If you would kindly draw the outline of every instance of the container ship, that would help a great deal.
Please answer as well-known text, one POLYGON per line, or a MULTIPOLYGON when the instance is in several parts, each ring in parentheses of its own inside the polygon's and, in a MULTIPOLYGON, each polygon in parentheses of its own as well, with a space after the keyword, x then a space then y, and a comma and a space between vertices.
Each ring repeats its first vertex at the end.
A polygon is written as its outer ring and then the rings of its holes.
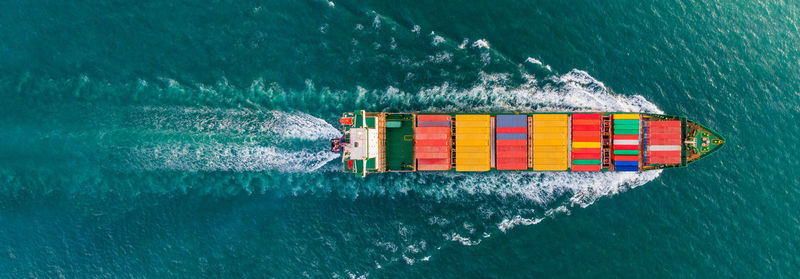
POLYGON ((644 113, 602 112, 584 113, 499 113, 481 114, 459 113, 394 113, 361 111, 344 113, 340 121, 343 137, 331 139, 331 151, 342 154, 343 171, 363 177, 370 173, 432 171, 476 172, 497 171, 549 171, 600 172, 613 171, 634 172, 686 166, 720 149, 725 140, 717 133, 684 117, 644 113))

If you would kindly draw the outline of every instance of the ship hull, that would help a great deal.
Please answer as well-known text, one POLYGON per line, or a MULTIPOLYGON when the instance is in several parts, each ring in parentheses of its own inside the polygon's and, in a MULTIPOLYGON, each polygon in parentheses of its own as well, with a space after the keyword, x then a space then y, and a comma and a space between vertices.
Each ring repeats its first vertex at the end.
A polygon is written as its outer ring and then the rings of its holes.
POLYGON ((371 173, 398 172, 477 172, 500 171, 530 172, 547 171, 574 172, 599 172, 620 171, 635 172, 684 166, 718 150, 724 143, 724 139, 716 133, 683 117, 659 114, 616 112, 478 113, 429 113, 425 112, 399 113, 367 112, 362 111, 344 113, 340 121, 343 137, 332 140, 332 150, 342 153, 343 171, 363 177, 371 173))

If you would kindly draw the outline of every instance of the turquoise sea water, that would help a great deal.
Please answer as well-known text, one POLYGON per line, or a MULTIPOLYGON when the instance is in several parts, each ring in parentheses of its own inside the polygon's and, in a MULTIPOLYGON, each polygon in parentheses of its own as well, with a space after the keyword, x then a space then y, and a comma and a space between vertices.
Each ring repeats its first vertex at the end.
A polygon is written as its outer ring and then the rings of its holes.
POLYGON ((749 278, 795 278, 800 272, 800 147, 800 128, 800 5, 794 1, 386 1, 108 1, 102 2, 33 0, 0 2, 0 273, 1 278, 131 278, 247 277, 252 278, 470 278, 634 277, 749 278), (327 139, 339 135, 334 125, 341 112, 359 109, 382 111, 447 110, 471 111, 584 110, 640 111, 684 115, 721 133, 728 140, 725 149, 684 169, 636 174, 389 174, 359 179, 340 173, 335 155, 327 152, 327 139))

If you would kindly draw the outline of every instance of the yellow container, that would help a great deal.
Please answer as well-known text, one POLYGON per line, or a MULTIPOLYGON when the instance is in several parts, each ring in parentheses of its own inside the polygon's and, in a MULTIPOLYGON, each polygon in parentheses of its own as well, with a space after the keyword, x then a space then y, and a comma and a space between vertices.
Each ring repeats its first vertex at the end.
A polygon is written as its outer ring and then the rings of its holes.
POLYGON ((456 115, 455 119, 456 171, 486 171, 490 170, 490 137, 491 133, 490 128, 491 124, 489 115, 456 115))
POLYGON ((639 114, 614 114, 613 117, 613 119, 631 119, 638 120, 639 118, 639 114))
POLYGON ((601 148, 601 143, 599 142, 573 142, 572 144, 572 148, 601 148))
POLYGON ((564 114, 536 114, 532 116, 532 126, 531 133, 532 145, 533 170, 538 171, 562 171, 567 169, 568 149, 568 115, 564 114))

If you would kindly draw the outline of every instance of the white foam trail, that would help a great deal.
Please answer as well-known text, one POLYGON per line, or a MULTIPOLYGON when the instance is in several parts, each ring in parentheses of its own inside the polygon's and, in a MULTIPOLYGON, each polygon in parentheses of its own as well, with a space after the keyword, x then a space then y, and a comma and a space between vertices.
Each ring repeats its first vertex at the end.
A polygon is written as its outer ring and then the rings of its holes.
POLYGON ((552 71, 552 68, 548 65, 544 65, 540 60, 530 57, 529 56, 526 60, 526 62, 543 67, 549 71, 552 71))
POLYGON ((627 189, 642 185, 660 176, 661 170, 655 170, 640 173, 632 172, 606 172, 596 173, 582 172, 578 173, 564 172, 498 172, 482 173, 478 175, 469 173, 438 173, 434 172, 421 174, 423 183, 427 178, 446 181, 435 186, 415 190, 432 196, 445 197, 455 197, 465 195, 496 195, 504 197, 517 196, 533 201, 542 206, 547 206, 560 197, 571 194, 570 204, 585 207, 591 204, 597 199, 604 196, 613 195, 627 189))
POLYGON ((201 145, 183 144, 185 145, 164 145, 139 147, 131 149, 126 164, 126 168, 133 168, 139 170, 168 170, 191 171, 270 171, 293 172, 314 172, 339 156, 326 150, 316 152, 307 150, 291 151, 273 147, 249 146, 201 145))
POLYGON ((472 47, 486 49, 490 49, 490 46, 488 42, 484 39, 478 39, 480 40, 476 40, 472 45, 472 47))
MULTIPOLYGON (((521 85, 511 86, 509 74, 482 74, 480 82, 469 89, 452 88, 448 83, 441 85, 421 90, 410 98, 419 103, 430 104, 429 110, 436 111, 462 111, 467 110, 475 112, 506 111, 610 111, 663 113, 662 111, 639 95, 626 96, 612 94, 605 88, 604 84, 591 77, 588 73, 578 70, 573 70, 566 74, 552 77, 542 86, 539 81, 531 76, 525 76, 527 82, 521 85)), ((397 97, 408 93, 388 95, 388 97, 397 97)), ((383 94, 377 92, 373 94, 383 94)))
POLYGON ((289 113, 278 111, 273 111, 272 113, 276 121, 269 126, 274 130, 277 130, 278 134, 286 138, 290 138, 310 140, 329 139, 341 136, 341 132, 336 128, 324 120, 312 116, 301 112, 289 113))
POLYGON ((321 119, 302 112, 260 111, 241 109, 187 108, 173 107, 142 107, 131 113, 131 118, 137 125, 149 127, 154 130, 170 130, 200 133, 222 133, 270 136, 279 139, 315 140, 335 138, 342 135, 338 129, 321 119))
POLYGON ((434 46, 437 46, 442 43, 445 42, 445 39, 442 37, 438 35, 434 35, 433 33, 430 35, 433 35, 432 42, 431 44, 434 46))

